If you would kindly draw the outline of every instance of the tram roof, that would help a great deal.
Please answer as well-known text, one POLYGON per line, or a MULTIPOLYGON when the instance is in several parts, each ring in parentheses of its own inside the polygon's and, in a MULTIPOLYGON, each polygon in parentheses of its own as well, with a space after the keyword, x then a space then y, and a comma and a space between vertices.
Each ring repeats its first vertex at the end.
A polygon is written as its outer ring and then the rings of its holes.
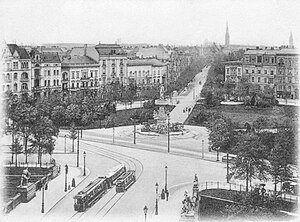
POLYGON ((87 187, 86 187, 77 194, 78 195, 80 195, 88 193, 93 188, 97 185, 105 180, 105 178, 101 177, 96 178, 94 181, 93 181, 89 183, 87 187))

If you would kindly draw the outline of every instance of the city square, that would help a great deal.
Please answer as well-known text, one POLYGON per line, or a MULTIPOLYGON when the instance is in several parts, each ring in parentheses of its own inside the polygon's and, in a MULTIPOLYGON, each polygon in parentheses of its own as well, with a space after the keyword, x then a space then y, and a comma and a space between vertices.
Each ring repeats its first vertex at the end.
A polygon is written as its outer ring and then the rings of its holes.
MULTIPOLYGON (((285 44, 281 44, 282 39, 248 43, 241 39, 239 44, 232 43, 238 27, 229 22, 223 21, 222 38, 209 41, 176 44, 172 41, 139 39, 137 34, 136 41, 120 39, 121 33, 115 42, 106 38, 94 41, 93 37, 78 38, 78 40, 48 40, 40 44, 23 43, 21 38, 16 42, 11 40, 12 33, 8 29, 2 47, 2 92, 2 121, 1 152, 3 173, 1 181, 2 217, 9 221, 25 220, 33 221, 163 221, 240 220, 295 220, 298 216, 299 161, 298 157, 299 57, 295 26, 291 26, 285 33, 285 44)), ((158 3, 151 5, 134 1, 123 7, 128 8, 136 5, 153 10, 158 3)), ((69 6, 75 11, 84 5, 80 0, 72 6, 67 0, 63 7, 69 6)), ((189 8, 186 15, 193 12, 192 6, 174 0, 174 4, 189 8)), ((118 1, 112 3, 105 2, 106 6, 118 11, 113 4, 122 4, 118 1)), ((99 4, 88 2, 84 7, 93 6, 101 8, 99 4)), ((5 7, 9 11, 12 5, 6 3, 5 7)), ((228 0, 224 7, 232 1, 228 0)), ((26 10, 34 6, 28 5, 26 10)))

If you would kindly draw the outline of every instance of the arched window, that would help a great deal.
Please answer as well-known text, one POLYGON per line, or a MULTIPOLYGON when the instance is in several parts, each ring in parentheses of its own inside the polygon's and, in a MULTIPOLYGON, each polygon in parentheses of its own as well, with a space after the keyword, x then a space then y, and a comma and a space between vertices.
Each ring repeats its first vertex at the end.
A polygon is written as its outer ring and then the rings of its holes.
POLYGON ((18 91, 18 87, 17 83, 15 83, 13 89, 14 91, 18 91))
POLYGON ((14 80, 17 80, 18 78, 18 73, 14 73, 14 80))
POLYGON ((10 85, 7 85, 7 91, 10 90, 10 85))
POLYGON ((27 83, 22 83, 22 90, 28 90, 28 86, 27 83))
POLYGON ((21 74, 21 78, 24 79, 28 79, 28 73, 24 72, 21 74))

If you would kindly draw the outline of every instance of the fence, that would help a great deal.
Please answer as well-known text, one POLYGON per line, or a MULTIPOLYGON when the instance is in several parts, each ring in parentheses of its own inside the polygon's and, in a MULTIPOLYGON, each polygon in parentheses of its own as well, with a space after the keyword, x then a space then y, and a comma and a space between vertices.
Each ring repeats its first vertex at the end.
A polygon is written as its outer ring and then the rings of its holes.
MULTIPOLYGON (((46 163, 29 162, 25 163, 26 162, 17 162, 17 167, 38 167, 49 168, 55 166, 55 164, 53 163, 44 162, 46 163)), ((8 165, 10 167, 15 167, 16 165, 16 164, 9 161, 9 162, 6 163, 6 165, 8 165)))
MULTIPOLYGON (((200 182, 199 185, 199 190, 210 189, 219 189, 234 190, 242 192, 242 191, 246 192, 246 186, 239 184, 229 183, 223 182, 208 181, 204 182, 200 182)), ((298 202, 298 196, 282 193, 281 192, 280 197, 281 199, 285 201, 292 202, 298 202)), ((270 197, 274 197, 275 192, 272 190, 266 189, 266 191, 265 195, 270 197)), ((254 188, 255 187, 249 187, 249 191, 251 192, 254 188)), ((278 198, 278 191, 276 195, 278 198)))

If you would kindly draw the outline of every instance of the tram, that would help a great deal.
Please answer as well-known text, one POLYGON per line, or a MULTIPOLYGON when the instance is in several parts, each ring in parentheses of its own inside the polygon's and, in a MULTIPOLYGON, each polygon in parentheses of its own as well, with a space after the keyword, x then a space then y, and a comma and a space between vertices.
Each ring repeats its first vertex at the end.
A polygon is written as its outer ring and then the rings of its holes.
POLYGON ((101 198, 104 193, 116 183, 116 180, 126 174, 126 167, 122 164, 118 165, 109 171, 107 175, 104 177, 99 177, 97 178, 93 181, 88 184, 84 189, 79 192, 73 197, 74 201, 74 210, 79 212, 83 212, 84 211, 88 208, 90 207, 101 198))
POLYGON ((107 185, 109 188, 113 186, 114 185, 115 185, 116 180, 123 174, 126 172, 126 168, 123 164, 119 164, 121 165, 118 165, 109 171, 106 177, 107 177, 107 185))
POLYGON ((93 181, 86 187, 73 197, 74 201, 74 210, 80 212, 84 212, 87 208, 92 206, 97 200, 101 198, 101 197, 106 191, 108 189, 106 180, 108 180, 104 177, 98 177, 93 181))
POLYGON ((135 175, 135 171, 133 170, 129 170, 121 176, 116 182, 116 192, 118 193, 126 191, 136 180, 135 175))

